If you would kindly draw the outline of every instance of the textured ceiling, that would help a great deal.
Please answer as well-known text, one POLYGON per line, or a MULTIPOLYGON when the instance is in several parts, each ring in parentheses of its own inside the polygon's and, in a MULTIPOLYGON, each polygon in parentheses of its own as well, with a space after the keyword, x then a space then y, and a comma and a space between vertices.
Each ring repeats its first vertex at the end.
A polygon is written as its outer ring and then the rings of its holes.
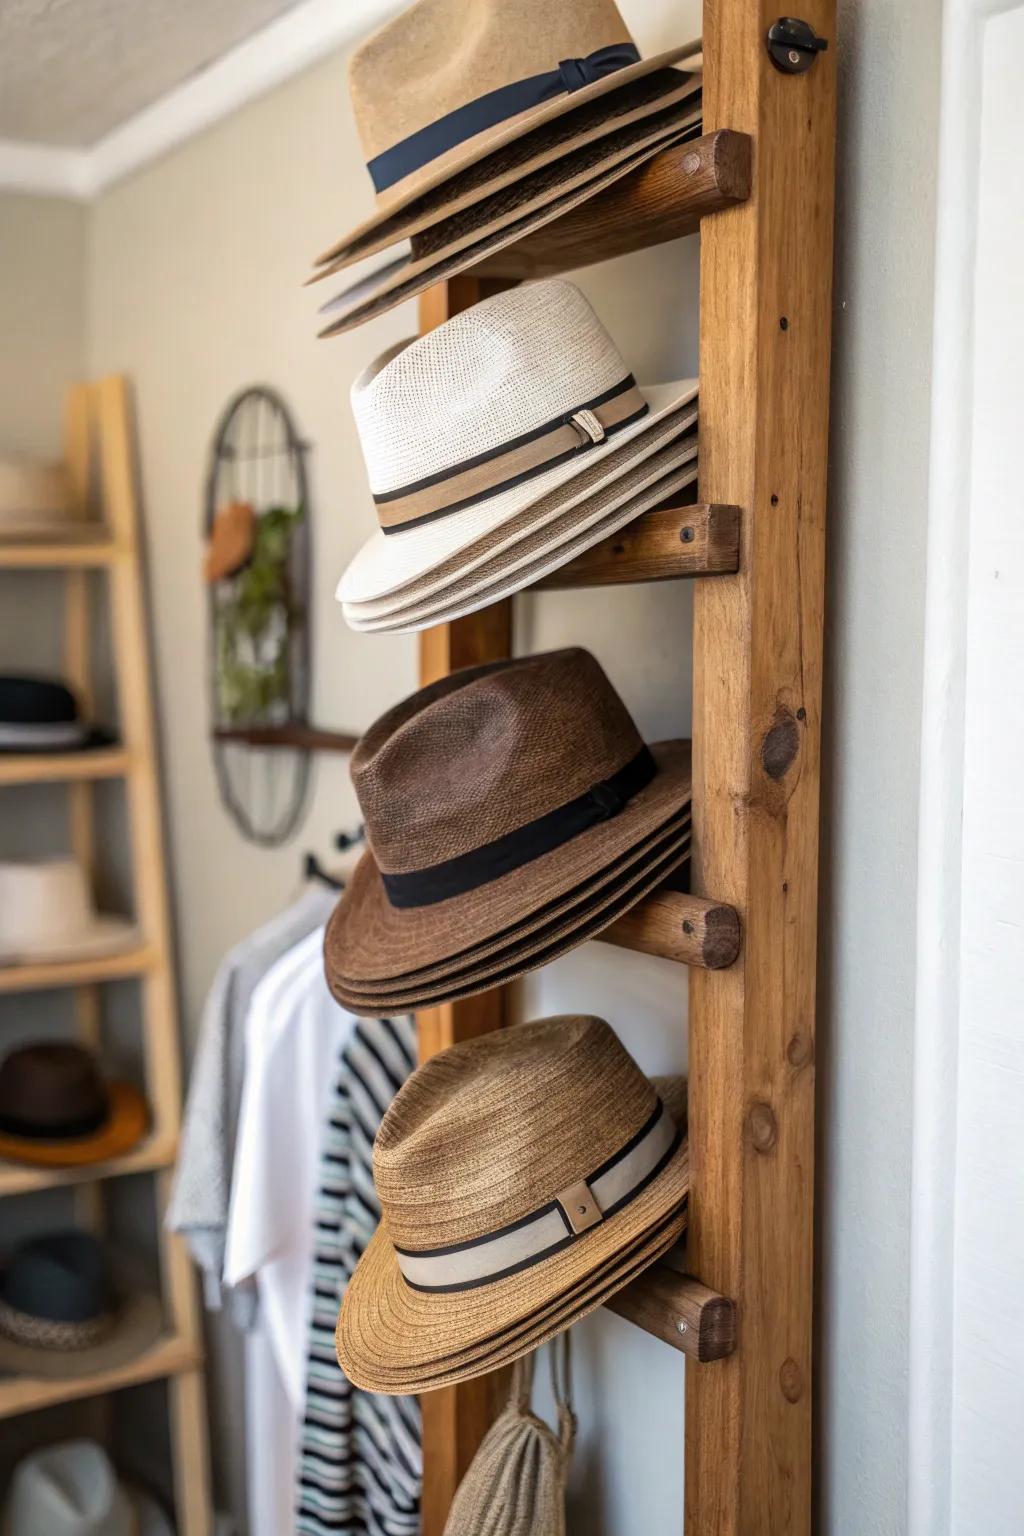
POLYGON ((0 0, 0 138, 84 149, 290 8, 298 0, 0 0))

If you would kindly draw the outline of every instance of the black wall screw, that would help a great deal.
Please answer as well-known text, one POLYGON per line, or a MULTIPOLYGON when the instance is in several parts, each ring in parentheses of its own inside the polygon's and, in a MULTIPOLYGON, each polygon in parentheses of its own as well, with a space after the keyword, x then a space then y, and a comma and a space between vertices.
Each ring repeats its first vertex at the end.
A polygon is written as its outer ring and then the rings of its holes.
POLYGON ((780 71, 790 74, 801 74, 812 66, 818 53, 827 49, 829 43, 817 35, 812 27, 804 20, 792 17, 782 17, 773 24, 767 33, 767 48, 772 61, 780 71))

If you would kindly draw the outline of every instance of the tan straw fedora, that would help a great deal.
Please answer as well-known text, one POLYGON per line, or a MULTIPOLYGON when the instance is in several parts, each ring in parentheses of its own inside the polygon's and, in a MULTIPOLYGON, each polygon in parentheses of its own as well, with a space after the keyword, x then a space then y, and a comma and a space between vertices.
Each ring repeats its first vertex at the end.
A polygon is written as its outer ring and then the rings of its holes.
MULTIPOLYGON (((589 499, 610 490, 599 511, 610 512, 616 496, 627 502, 637 482, 628 474, 686 423, 681 414, 697 400, 696 380, 641 390, 614 343, 580 290, 565 280, 547 280, 502 293, 458 315, 419 340, 384 355, 353 384, 352 403, 380 528, 349 563, 336 592, 343 604, 360 605, 385 599, 446 570, 466 571, 476 559, 492 556, 577 507, 580 533, 585 532, 589 499)), ((679 459, 692 456, 681 445, 679 459)))
MULTIPOLYGON (((410 231, 396 216, 408 209, 413 227, 425 194, 463 178, 450 197, 458 205, 480 188, 480 195, 538 165, 551 153, 542 131, 567 115, 583 119, 567 142, 582 143, 602 129, 601 103, 697 51, 699 45, 688 44, 643 61, 613 0, 573 0, 572 6, 551 6, 544 0, 418 0, 377 30, 354 51, 349 62, 349 87, 354 117, 377 198, 376 213, 318 258, 322 264, 363 248, 376 236, 398 240, 410 231), (467 186, 464 173, 485 161, 483 173, 467 186), (522 139, 532 140, 526 156, 514 152, 522 139)), ((434 214, 450 200, 443 197, 430 205, 434 214)))
POLYGON ((530 920, 535 912, 609 869, 652 833, 679 817, 691 800, 689 743, 646 744, 598 662, 584 650, 575 648, 461 670, 422 689, 386 713, 361 739, 351 759, 351 774, 366 824, 368 846, 330 921, 324 945, 328 981, 342 990, 354 975, 376 982, 435 965, 530 920))
POLYGON ((677 1121, 606 1022, 596 1018, 568 1016, 522 1025, 451 1047, 422 1066, 401 1089, 381 1124, 374 1148, 374 1179, 382 1210, 382 1221, 352 1278, 340 1311, 337 1336, 339 1361, 354 1385, 374 1391, 418 1391, 476 1375, 536 1347, 536 1336, 562 1330, 629 1280, 641 1255, 648 1261, 671 1245, 683 1230, 689 1179, 685 1138, 677 1121))

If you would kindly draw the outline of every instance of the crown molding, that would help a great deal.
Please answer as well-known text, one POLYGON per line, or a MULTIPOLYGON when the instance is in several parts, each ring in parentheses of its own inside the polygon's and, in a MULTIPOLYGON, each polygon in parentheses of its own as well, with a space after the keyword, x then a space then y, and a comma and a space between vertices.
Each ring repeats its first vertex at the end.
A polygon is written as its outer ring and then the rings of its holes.
POLYGON ((72 149, 0 139, 0 190, 89 200, 117 182, 338 49, 395 11, 399 0, 305 0, 86 149, 72 149))

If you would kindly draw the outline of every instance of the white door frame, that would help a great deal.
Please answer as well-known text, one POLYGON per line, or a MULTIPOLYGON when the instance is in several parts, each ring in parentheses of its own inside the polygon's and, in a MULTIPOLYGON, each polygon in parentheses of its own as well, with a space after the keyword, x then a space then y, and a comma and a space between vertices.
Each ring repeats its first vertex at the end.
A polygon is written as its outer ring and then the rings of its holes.
POLYGON ((982 43, 988 20, 1023 5, 1024 0, 944 0, 927 559, 918 869, 909 1350, 908 1536, 950 1536, 954 1303, 954 1214, 960 990, 962 822, 964 786, 968 570, 974 344, 975 271, 982 104, 982 43))

